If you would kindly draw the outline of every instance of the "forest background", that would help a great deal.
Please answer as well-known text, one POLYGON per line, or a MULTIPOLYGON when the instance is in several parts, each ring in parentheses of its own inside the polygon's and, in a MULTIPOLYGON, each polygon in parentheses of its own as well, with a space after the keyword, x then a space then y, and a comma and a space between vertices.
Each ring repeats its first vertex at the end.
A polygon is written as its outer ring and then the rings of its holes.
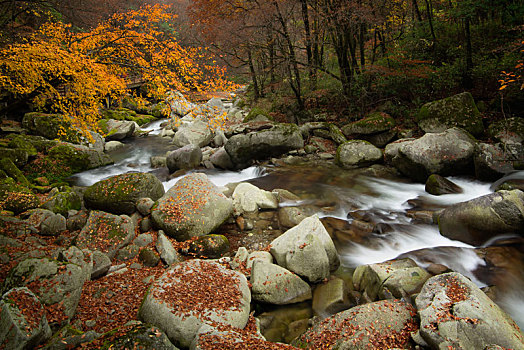
POLYGON ((0 0, 0 115, 17 118, 30 109, 66 113, 81 128, 96 126, 97 111, 106 96, 119 97, 126 92, 126 80, 139 75, 144 83, 138 93, 149 99, 161 99, 170 88, 186 93, 235 88, 229 81, 249 85, 246 101, 260 112, 281 121, 329 120, 344 122, 357 119, 372 111, 386 112, 409 126, 417 110, 423 103, 465 91, 471 92, 485 118, 498 119, 510 115, 522 117, 524 113, 523 75, 524 35, 524 1, 490 0, 169 0, 162 1, 88 0, 34 0, 30 1, 0 0))

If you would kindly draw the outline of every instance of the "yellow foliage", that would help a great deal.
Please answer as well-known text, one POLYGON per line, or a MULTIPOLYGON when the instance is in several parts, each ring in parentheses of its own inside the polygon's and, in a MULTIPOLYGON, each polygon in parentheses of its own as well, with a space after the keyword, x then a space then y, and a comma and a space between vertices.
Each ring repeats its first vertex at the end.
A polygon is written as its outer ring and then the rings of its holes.
POLYGON ((138 78, 148 86, 149 97, 162 98, 168 90, 173 89, 181 91, 228 90, 234 86, 225 79, 225 71, 218 67, 204 63, 210 60, 201 48, 181 47, 168 23, 175 18, 164 5, 154 5, 123 13, 118 13, 88 32, 78 33, 72 31, 70 26, 62 23, 47 23, 26 41, 9 46, 0 51, 0 88, 19 98, 28 98, 40 109, 64 114, 77 127, 88 135, 88 130, 97 130, 98 112, 104 97, 116 98, 126 93, 128 80, 138 78))

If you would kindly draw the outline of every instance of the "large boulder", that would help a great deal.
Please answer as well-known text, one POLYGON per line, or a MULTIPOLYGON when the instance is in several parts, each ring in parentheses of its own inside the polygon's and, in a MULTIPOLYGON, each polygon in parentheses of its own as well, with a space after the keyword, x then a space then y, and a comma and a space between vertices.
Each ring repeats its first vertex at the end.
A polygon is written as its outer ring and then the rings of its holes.
POLYGON ((524 122, 523 118, 519 117, 509 117, 493 123, 489 125, 488 130, 488 134, 493 138, 505 144, 522 144, 524 141, 524 122))
POLYGON ((62 215, 66 216, 70 210, 80 210, 81 208, 82 201, 80 197, 76 192, 69 188, 65 188, 60 191, 50 194, 41 207, 62 215))
POLYGON ((91 211, 86 224, 75 239, 75 245, 81 249, 88 249, 92 251, 98 250, 108 255, 110 259, 114 258, 118 250, 131 243, 135 236, 135 226, 131 218, 125 215, 118 216, 100 211, 91 211))
POLYGON ((382 160, 383 156, 382 151, 367 141, 361 140, 351 140, 338 146, 336 156, 336 163, 342 167, 348 169, 369 166, 382 160))
POLYGON ((181 147, 191 144, 199 147, 200 148, 206 146, 210 143, 213 138, 213 133, 212 133, 208 124, 200 120, 196 120, 190 123, 186 123, 181 125, 178 130, 175 134, 173 138, 173 142, 176 146, 181 147))
POLYGON ((232 136, 225 146, 225 148, 235 166, 240 168, 248 166, 252 160, 259 160, 281 155, 289 151, 302 148, 304 145, 304 141, 302 135, 298 126, 291 124, 278 124, 269 129, 256 132, 251 132, 247 134, 241 134, 232 136))
POLYGON ((410 349, 411 333, 418 329, 418 325, 415 319, 416 311, 410 304, 396 300, 384 300, 358 306, 338 313, 316 324, 293 343, 309 349, 342 349, 353 350, 370 348, 375 349, 410 349))
POLYGON ((143 321, 159 327, 175 345, 186 348, 190 345, 202 325, 219 323, 239 328, 245 328, 249 317, 251 295, 246 278, 242 273, 227 269, 218 263, 201 260, 190 260, 171 267, 159 278, 153 283, 145 297, 139 310, 139 318, 143 321))
POLYGON ((477 179, 485 181, 494 181, 500 178, 506 174, 514 171, 513 164, 514 161, 524 162, 524 150, 522 145, 510 145, 496 144, 478 143, 476 147, 474 158, 475 175, 477 179))
POLYGON ((411 141, 406 141, 401 143, 397 150, 397 155, 392 158, 391 162, 400 172, 416 181, 425 182, 429 175, 434 174, 438 174, 443 176, 454 175, 473 172, 473 157, 475 149, 475 140, 466 132, 457 128, 453 128, 440 133, 429 133, 418 139, 411 141))
POLYGON ((26 287, 14 288, 5 293, 0 300, 0 348, 5 349, 29 349, 34 348, 41 343, 50 338, 52 333, 47 320, 45 310, 42 304, 34 294, 26 287))
POLYGON ((162 183, 153 174, 147 173, 128 173, 117 175, 100 181, 88 187, 84 194, 84 199, 86 207, 100 210, 116 214, 125 214, 129 215, 136 211, 136 203, 138 199, 146 197, 155 200, 159 199, 165 192, 162 183))
POLYGON ((524 338, 519 328, 511 318, 503 311, 483 292, 472 282, 461 274, 453 272, 434 276, 427 281, 416 299, 416 304, 420 318, 420 334, 431 348, 440 349, 484 349, 491 345, 497 345, 509 349, 524 349, 524 338))
POLYGON ((313 296, 312 308, 316 315, 323 317, 327 317, 339 312, 347 309, 352 306, 348 296, 349 296, 349 288, 344 280, 335 276, 331 276, 329 280, 326 283, 320 284, 315 288, 313 296))
POLYGON ((331 238, 322 223, 317 216, 312 216, 301 221, 300 224, 290 229, 270 243, 270 251, 279 265, 299 275, 304 277, 311 282, 318 282, 329 276, 330 271, 336 270, 340 263, 337 251, 331 238))
POLYGON ((216 229, 229 218, 232 213, 233 209, 232 201, 220 192, 218 188, 209 180, 205 174, 197 173, 192 173, 179 180, 175 185, 168 190, 164 196, 159 199, 157 203, 152 209, 152 219, 154 224, 168 235, 182 241, 197 236, 201 236, 209 233, 216 229))
POLYGON ((341 129, 345 136, 351 138, 355 136, 366 135, 371 135, 381 133, 389 130, 393 128, 396 124, 394 119, 389 115, 385 113, 381 112, 375 112, 360 120, 344 125, 341 129))
POLYGON ((234 164, 232 163, 231 158, 227 152, 224 147, 220 147, 211 155, 209 159, 214 166, 223 169, 232 169, 234 168, 234 164))
POLYGON ((456 127, 462 128, 474 135, 481 135, 484 131, 484 127, 482 121, 481 115, 476 106, 472 95, 468 92, 464 92, 444 99, 427 103, 421 107, 416 117, 419 127, 426 132, 433 133, 442 132, 449 128, 456 127))
POLYGON ((99 341, 104 344, 103 349, 119 350, 142 349, 169 350, 180 350, 172 344, 166 334, 156 327, 147 324, 139 323, 132 326, 125 325, 122 327, 110 332, 106 333, 99 341))
POLYGON ((182 117, 191 112, 196 106, 196 105, 188 101, 180 92, 176 91, 170 91, 167 95, 166 102, 168 104, 172 114, 178 116, 182 117))
POLYGON ((421 268, 411 259, 402 259, 367 265, 360 266, 354 271, 353 278, 353 282, 357 290, 364 292, 372 300, 376 300, 377 297, 384 298, 390 295, 399 298, 405 297, 413 294, 419 292, 423 285, 430 276, 428 272, 421 268))
POLYGON ((119 120, 110 119, 105 122, 106 133, 105 140, 108 141, 115 140, 119 141, 132 136, 135 130, 135 124, 133 121, 119 120))
POLYGON ((192 169, 198 167, 202 161, 203 156, 201 149, 197 146, 193 144, 189 144, 185 146, 171 152, 167 155, 166 160, 166 165, 170 173, 174 172, 181 169, 192 169))
POLYGON ((297 275, 277 265, 259 260, 255 260, 251 269, 251 277, 250 281, 252 285, 252 294, 253 300, 266 303, 280 305, 295 303, 311 299, 312 295, 310 286, 297 275))
POLYGON ((1 289, 2 294, 11 289, 17 287, 28 287, 37 296, 41 303, 56 310, 53 319, 47 319, 52 324, 60 324, 70 319, 74 316, 81 294, 84 282, 90 278, 90 271, 85 270, 81 265, 64 261, 53 260, 45 258, 38 259, 34 258, 23 260, 10 270, 8 275, 5 280, 1 289))
POLYGON ((494 236, 507 233, 524 234, 524 192, 518 190, 506 191, 502 190, 500 191, 479 197, 466 202, 457 203, 443 210, 438 217, 438 222, 440 233, 448 238, 458 240, 475 245, 482 244, 494 236))
POLYGON ((109 155, 100 150, 94 149, 81 145, 75 145, 68 143, 62 142, 49 149, 48 154, 49 158, 66 164, 72 172, 78 172, 95 168, 110 164, 114 163, 113 162, 109 155))

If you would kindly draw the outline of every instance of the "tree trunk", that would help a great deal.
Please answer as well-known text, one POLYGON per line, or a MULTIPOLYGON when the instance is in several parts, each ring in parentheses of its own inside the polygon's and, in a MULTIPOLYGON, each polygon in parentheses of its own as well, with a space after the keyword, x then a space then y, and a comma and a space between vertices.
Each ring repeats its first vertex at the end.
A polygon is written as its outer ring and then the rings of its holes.
POLYGON ((470 18, 466 16, 465 21, 465 37, 466 43, 465 47, 466 53, 465 51, 466 61, 466 70, 464 76, 464 87, 468 88, 472 88, 472 78, 471 73, 473 68, 472 51, 471 35, 470 26, 470 18))
POLYGON ((254 99, 256 100, 260 98, 260 95, 256 73, 253 61, 251 50, 251 48, 248 48, 247 52, 248 56, 248 63, 252 80, 254 92, 254 99))

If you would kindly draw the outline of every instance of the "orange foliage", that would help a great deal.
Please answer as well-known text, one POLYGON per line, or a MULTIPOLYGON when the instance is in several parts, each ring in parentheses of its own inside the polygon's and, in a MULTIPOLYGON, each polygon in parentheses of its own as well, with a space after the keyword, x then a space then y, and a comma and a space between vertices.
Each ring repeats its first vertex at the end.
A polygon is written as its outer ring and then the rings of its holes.
POLYGON ((98 111, 101 106, 102 98, 108 96, 115 98, 126 93, 126 78, 139 75, 146 84, 149 97, 160 98, 171 88, 182 92, 210 90, 229 90, 234 86, 225 79, 225 70, 214 65, 202 48, 183 47, 177 42, 174 32, 170 25, 175 16, 167 11, 167 5, 154 5, 123 13, 118 13, 88 32, 79 33, 72 31, 70 26, 62 23, 46 23, 26 41, 9 46, 0 51, 0 89, 17 97, 31 100, 38 109, 64 113, 79 130, 97 129, 98 111), (61 92, 59 86, 65 87, 61 92))

